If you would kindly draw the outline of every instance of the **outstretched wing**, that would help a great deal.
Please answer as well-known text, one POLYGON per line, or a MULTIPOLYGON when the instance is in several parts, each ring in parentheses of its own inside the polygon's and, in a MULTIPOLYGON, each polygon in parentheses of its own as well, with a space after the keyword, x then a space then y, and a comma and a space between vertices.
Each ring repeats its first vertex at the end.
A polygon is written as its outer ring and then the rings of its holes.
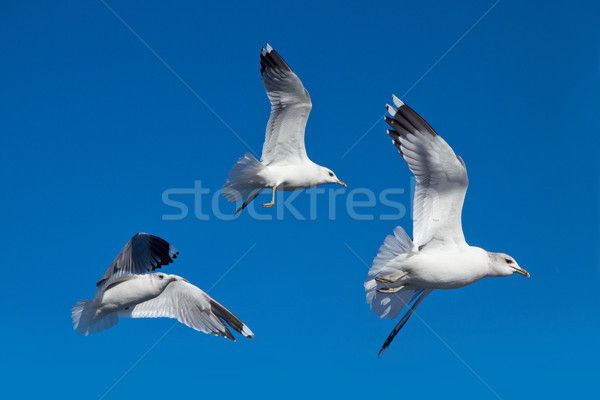
POLYGON ((465 244, 461 221, 461 214, 465 195, 468 185, 468 179, 465 165, 461 158, 457 156, 449 145, 414 111, 394 96, 393 101, 397 109, 387 104, 387 109, 391 117, 386 116, 385 120, 393 128, 387 131, 416 178, 417 183, 413 206, 414 244, 420 248, 425 245, 429 247, 465 244))
POLYGON ((200 289, 179 276, 176 281, 170 283, 162 294, 153 299, 143 302, 132 307, 128 310, 119 311, 119 316, 135 318, 157 318, 161 317, 174 318, 180 322, 194 329, 202 332, 225 337, 235 341, 234 337, 224 323, 249 339, 254 336, 251 330, 238 318, 226 308, 200 289))
POLYGON ((178 252, 175 248, 162 238, 144 233, 136 233, 125 246, 106 271, 102 278, 96 283, 99 288, 104 287, 111 282, 120 277, 130 274, 141 274, 153 271, 165 265, 171 264, 177 256, 178 252))
POLYGON ((308 159, 305 147, 304 137, 307 120, 312 106, 309 94, 303 86, 301 81, 279 54, 267 44, 261 51, 261 72, 263 83, 271 104, 271 112, 266 131, 266 136, 261 159, 266 165, 275 163, 282 164, 296 163, 308 159))

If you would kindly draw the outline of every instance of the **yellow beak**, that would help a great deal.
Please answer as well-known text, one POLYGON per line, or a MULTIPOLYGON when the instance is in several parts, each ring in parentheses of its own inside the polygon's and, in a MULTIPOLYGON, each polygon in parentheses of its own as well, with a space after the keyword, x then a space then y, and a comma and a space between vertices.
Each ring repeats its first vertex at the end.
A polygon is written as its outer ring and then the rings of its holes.
POLYGON ((515 271, 515 272, 524 276, 528 278, 530 277, 530 274, 525 270, 519 267, 512 267, 515 271))
POLYGON ((347 187, 347 185, 343 182, 339 180, 336 182, 336 183, 345 187, 347 187))

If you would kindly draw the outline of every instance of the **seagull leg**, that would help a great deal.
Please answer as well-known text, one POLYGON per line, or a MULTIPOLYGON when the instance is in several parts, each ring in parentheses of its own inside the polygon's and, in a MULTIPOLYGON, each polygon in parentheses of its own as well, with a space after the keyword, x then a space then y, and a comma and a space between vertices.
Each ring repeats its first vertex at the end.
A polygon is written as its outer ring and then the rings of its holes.
POLYGON ((375 277, 376 282, 387 283, 394 283, 405 276, 410 272, 406 271, 401 274, 397 276, 392 275, 380 276, 375 277))
POLYGON ((386 288, 378 289, 377 292, 382 293, 396 293, 403 289, 404 287, 404 285, 401 286, 392 288, 386 288))
POLYGON ((263 204, 263 208, 268 208, 273 206, 275 202, 275 195, 277 187, 278 186, 274 186, 272 189, 272 201, 269 203, 263 204))

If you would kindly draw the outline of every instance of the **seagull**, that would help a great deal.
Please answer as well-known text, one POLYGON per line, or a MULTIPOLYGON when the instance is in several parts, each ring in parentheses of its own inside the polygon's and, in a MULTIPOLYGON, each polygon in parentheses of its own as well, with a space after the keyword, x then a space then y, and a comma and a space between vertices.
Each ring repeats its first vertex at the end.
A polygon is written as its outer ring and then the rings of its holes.
POLYGON ((461 225, 461 213, 468 182, 465 163, 439 135, 414 111, 395 96, 393 96, 394 107, 387 104, 387 110, 391 117, 386 115, 385 120, 391 127, 387 132, 417 180, 414 198, 413 217, 413 239, 399 226, 395 228, 394 235, 388 235, 374 260, 364 284, 367 300, 375 314, 381 318, 395 319, 404 308, 408 309, 385 341, 379 353, 380 358, 415 310, 434 289, 457 289, 474 283, 486 277, 504 277, 517 273, 529 278, 529 273, 520 267, 512 256, 502 253, 494 253, 466 244, 461 225))
POLYGON ((244 323, 225 307, 200 289, 180 276, 150 272, 172 263, 179 252, 166 241, 158 237, 144 233, 137 233, 125 246, 97 283, 97 291, 93 299, 78 301, 72 309, 72 322, 77 333, 86 336, 112 327, 117 324, 119 317, 136 318, 156 318, 160 317, 173 318, 195 330, 236 340, 225 324, 249 339, 254 336, 252 332, 244 323))
POLYGON ((286 191, 302 190, 324 184, 337 184, 347 187, 331 170, 312 162, 307 155, 304 138, 306 125, 312 106, 309 94, 298 77, 283 59, 268 43, 260 52, 262 80, 271 104, 271 114, 267 125, 264 145, 260 162, 249 152, 238 160, 231 170, 223 189, 223 196, 230 202, 245 200, 234 215, 240 212, 265 189, 272 189, 272 200, 262 206, 267 209, 275 204, 275 190, 286 191))

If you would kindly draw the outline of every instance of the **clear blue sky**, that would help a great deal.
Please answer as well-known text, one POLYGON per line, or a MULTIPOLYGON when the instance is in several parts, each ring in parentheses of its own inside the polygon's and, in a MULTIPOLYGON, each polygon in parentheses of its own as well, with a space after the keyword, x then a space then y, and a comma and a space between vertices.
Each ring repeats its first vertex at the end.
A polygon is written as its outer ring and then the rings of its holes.
MULTIPOLYGON (((168 188, 192 188, 196 179, 213 192, 221 187, 233 163, 248 149, 99 1, 52 3, 3 2, 0 6, 0 116, 1 242, 3 272, 0 294, 3 310, 1 381, 4 395, 35 398, 57 395, 62 399, 97 399, 173 324, 172 320, 122 320, 113 330, 82 338, 73 333, 69 312, 75 301, 93 296, 95 283, 130 236, 140 230, 164 237, 180 249, 180 258, 168 269, 207 290, 251 247, 255 247, 210 292, 252 327, 257 338, 235 343, 177 326, 105 397, 238 398, 375 397, 493 399, 493 394, 414 316, 382 359, 375 356, 395 322, 376 319, 365 302, 362 283, 368 271, 344 243, 370 264, 385 236, 399 224, 412 231, 409 215, 399 221, 357 221, 340 211, 333 222, 326 217, 330 199, 324 193, 316 198, 320 217, 313 221, 284 220, 256 221, 245 214, 233 221, 187 219, 166 222, 162 216, 174 212, 160 198, 168 188)), ((503 399, 572 397, 597 392, 597 360, 600 350, 598 167, 600 85, 598 3, 502 0, 405 98, 465 160, 471 181, 462 221, 468 243, 512 255, 533 276, 488 279, 459 291, 435 291, 421 306, 418 314, 445 343, 503 399)), ((310 158, 333 169, 351 188, 410 188, 411 174, 387 137, 382 116, 392 93, 402 96, 494 2, 396 1, 285 4, 281 2, 139 2, 108 0, 109 4, 234 131, 259 153, 270 108, 259 75, 259 48, 269 41, 299 75, 314 101, 306 137, 310 158), (373 130, 344 157, 346 150, 379 119, 373 130)), ((309 198, 305 192, 293 204, 307 213, 309 198)), ((223 198, 217 203, 223 211, 235 211, 223 198)), ((180 199, 192 209, 191 196, 180 199)), ((408 209, 411 198, 399 196, 408 209)), ((335 202, 343 209, 344 195, 335 202)))

